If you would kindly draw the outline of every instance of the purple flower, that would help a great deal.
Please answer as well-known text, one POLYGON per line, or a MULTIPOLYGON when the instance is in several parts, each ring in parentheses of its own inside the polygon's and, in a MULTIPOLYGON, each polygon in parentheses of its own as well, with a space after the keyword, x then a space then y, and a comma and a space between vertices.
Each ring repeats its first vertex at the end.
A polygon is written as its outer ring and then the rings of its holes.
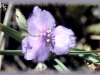
POLYGON ((26 37, 22 40, 22 50, 25 56, 24 56, 26 60, 34 60, 36 62, 42 62, 46 60, 48 58, 49 54, 50 51, 55 53, 57 55, 61 55, 66 54, 70 52, 70 48, 75 47, 76 43, 75 39, 76 41, 76 39, 72 30, 64 27, 60 25, 56 27, 55 27, 56 25, 55 20, 51 14, 47 11, 46 10, 42 10, 37 6, 35 6, 33 10, 33 12, 28 19, 28 33, 31 35, 26 37))

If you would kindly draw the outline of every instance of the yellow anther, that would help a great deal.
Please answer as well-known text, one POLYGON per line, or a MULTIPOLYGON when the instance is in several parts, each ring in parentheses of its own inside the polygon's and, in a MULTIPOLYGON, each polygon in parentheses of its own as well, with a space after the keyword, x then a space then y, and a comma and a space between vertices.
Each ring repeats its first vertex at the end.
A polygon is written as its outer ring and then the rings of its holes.
POLYGON ((50 42, 50 39, 45 40, 48 42, 50 42))
POLYGON ((46 35, 49 37, 50 37, 50 34, 46 35))
POLYGON ((45 35, 47 34, 43 33, 44 36, 47 36, 45 35))
POLYGON ((47 30, 47 33, 50 33, 51 31, 52 30, 47 30))

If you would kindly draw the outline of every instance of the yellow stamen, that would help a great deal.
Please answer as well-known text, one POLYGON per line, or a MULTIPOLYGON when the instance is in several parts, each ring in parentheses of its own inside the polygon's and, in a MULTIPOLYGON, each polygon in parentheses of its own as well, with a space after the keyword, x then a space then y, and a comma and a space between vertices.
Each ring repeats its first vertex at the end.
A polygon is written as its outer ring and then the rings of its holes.
POLYGON ((47 30, 47 33, 50 33, 51 31, 52 30, 47 30))
POLYGON ((50 39, 45 40, 48 42, 50 42, 50 39))
POLYGON ((50 34, 46 35, 49 37, 50 37, 50 34))
POLYGON ((47 36, 45 35, 47 34, 43 33, 44 36, 47 36))

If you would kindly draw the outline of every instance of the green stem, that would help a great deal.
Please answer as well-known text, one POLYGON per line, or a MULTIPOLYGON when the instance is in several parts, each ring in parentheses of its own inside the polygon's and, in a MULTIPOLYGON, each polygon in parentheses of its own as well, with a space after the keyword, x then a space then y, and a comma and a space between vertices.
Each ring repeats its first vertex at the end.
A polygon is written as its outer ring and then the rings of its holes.
MULTIPOLYGON (((100 50, 92 50, 90 51, 70 51, 69 55, 70 54, 89 54, 100 53, 100 50)), ((72 50, 73 50, 73 49, 72 48, 72 50)))
POLYGON ((7 50, 1 51, 0 49, 0 54, 3 55, 21 55, 22 57, 23 53, 22 55, 22 50, 7 50))
MULTIPOLYGON (((0 49, 0 54, 3 55, 22 55, 22 50, 7 50, 1 51, 0 49)), ((100 53, 100 50, 93 50, 91 51, 70 51, 69 55, 70 53, 70 55, 81 54, 89 54, 100 53)))

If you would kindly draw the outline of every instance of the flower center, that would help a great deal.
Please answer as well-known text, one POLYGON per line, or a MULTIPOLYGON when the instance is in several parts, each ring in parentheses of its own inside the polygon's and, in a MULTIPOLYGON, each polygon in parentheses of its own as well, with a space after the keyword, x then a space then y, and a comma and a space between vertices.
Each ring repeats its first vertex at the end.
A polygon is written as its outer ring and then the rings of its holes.
POLYGON ((53 49, 54 47, 54 39, 52 35, 51 34, 51 30, 47 30, 44 32, 39 34, 42 35, 43 39, 43 40, 47 45, 51 45, 53 49))

